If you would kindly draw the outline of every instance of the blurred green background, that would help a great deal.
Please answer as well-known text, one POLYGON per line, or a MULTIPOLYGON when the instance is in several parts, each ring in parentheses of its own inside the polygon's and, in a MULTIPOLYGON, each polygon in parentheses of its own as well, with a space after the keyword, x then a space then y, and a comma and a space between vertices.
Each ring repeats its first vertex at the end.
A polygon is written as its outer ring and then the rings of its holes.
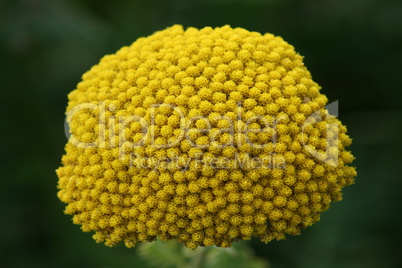
POLYGON ((402 152, 402 109, 400 104, 402 95, 402 1, 382 0, 281 0, 218 0, 214 1, 156 0, 141 1, 127 0, 104 1, 100 0, 2 0, 0 4, 0 73, 1 85, 0 124, 1 128, 0 195, 0 267, 149 267, 136 255, 136 249, 127 249, 122 246, 110 248, 94 243, 90 234, 81 232, 78 226, 72 224, 71 217, 63 214, 64 206, 56 197, 57 178, 54 171, 59 165, 66 141, 64 134, 64 114, 68 94, 80 80, 81 75, 93 65, 105 54, 109 54, 141 37, 175 24, 198 27, 230 25, 264 33, 269 32, 281 36, 305 57, 305 63, 329 100, 340 100, 340 119, 348 126, 349 134, 354 140, 351 149, 356 157, 355 164, 359 170, 355 185, 345 188, 343 201, 332 205, 331 209, 322 215, 322 220, 299 236, 264 244, 254 239, 250 243, 256 254, 269 260, 272 267, 397 267, 401 264, 402 216, 401 202, 402 180, 401 174, 402 152))

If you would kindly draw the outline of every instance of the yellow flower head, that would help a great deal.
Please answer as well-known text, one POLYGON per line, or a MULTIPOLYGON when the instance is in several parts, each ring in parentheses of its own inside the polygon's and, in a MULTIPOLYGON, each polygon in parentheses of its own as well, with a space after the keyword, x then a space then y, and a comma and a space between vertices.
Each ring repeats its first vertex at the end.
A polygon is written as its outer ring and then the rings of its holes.
POLYGON ((351 142, 343 125, 325 109, 327 98, 322 94, 294 48, 279 37, 226 26, 220 28, 186 29, 176 25, 137 41, 114 54, 105 56, 101 61, 85 74, 75 90, 70 93, 67 114, 71 135, 59 170, 58 198, 67 204, 65 213, 73 216, 74 223, 81 225, 84 232, 95 231, 94 240, 113 246, 123 241, 129 248, 142 241, 164 240, 176 238, 189 248, 214 245, 227 248, 232 242, 257 236, 264 242, 284 238, 286 234, 296 235, 304 228, 318 221, 321 213, 328 209, 331 202, 340 200, 342 187, 352 184, 357 171, 349 165, 354 157, 345 149, 351 142))

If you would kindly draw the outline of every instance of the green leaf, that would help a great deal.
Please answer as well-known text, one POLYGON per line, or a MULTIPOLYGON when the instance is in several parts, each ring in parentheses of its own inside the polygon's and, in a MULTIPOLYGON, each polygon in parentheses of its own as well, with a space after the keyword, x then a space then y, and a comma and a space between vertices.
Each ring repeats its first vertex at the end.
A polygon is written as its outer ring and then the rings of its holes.
POLYGON ((246 242, 234 243, 232 247, 228 248, 220 248, 215 246, 207 247, 200 247, 194 250, 188 249, 175 240, 163 241, 158 240, 158 241, 147 243, 142 243, 139 247, 139 253, 144 258, 152 265, 169 268, 174 267, 187 268, 185 267, 199 268, 203 267, 214 268, 236 267, 243 268, 268 268, 269 266, 268 262, 264 259, 255 257, 251 248, 247 244, 246 242))

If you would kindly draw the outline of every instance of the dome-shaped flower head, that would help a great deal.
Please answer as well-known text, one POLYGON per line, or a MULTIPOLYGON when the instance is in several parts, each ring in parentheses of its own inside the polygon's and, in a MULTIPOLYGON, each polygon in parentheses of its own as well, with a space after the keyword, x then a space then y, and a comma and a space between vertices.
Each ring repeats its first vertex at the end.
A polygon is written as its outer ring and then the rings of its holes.
POLYGON ((131 45, 103 58, 85 74, 75 90, 70 93, 67 114, 71 135, 59 170, 58 198, 67 204, 65 213, 73 216, 74 223, 79 224, 85 232, 93 231, 95 240, 112 246, 122 242, 131 247, 142 241, 164 240, 176 238, 187 247, 210 246, 229 247, 232 242, 257 237, 264 242, 285 238, 286 234, 297 235, 304 228, 318 221, 321 213, 328 209, 332 201, 340 201, 342 187, 352 184, 357 171, 349 165, 354 157, 345 149, 352 141, 346 134, 346 127, 325 108, 327 100, 292 46, 279 37, 230 27, 194 29, 174 26, 136 41, 131 45))

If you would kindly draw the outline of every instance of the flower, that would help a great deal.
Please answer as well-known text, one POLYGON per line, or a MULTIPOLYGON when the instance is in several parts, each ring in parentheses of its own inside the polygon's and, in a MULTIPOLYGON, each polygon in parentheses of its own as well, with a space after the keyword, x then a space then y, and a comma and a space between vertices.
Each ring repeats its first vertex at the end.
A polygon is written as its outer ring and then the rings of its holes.
POLYGON ((58 170, 58 199, 67 204, 65 213, 73 216, 73 222, 80 225, 85 232, 93 231, 95 240, 112 246, 124 241, 128 248, 142 241, 165 240, 177 238, 187 247, 210 246, 228 247, 235 241, 258 237, 264 242, 285 238, 286 234, 297 235, 304 228, 318 221, 321 213, 327 210, 332 202, 341 200, 342 187, 352 184, 356 175, 355 168, 348 165, 353 161, 353 155, 345 149, 352 141, 346 134, 346 127, 325 108, 327 100, 292 46, 279 37, 226 26, 219 28, 185 29, 177 25, 138 40, 114 54, 106 56, 85 74, 75 90, 70 93, 67 114, 71 134, 61 166, 58 170))

